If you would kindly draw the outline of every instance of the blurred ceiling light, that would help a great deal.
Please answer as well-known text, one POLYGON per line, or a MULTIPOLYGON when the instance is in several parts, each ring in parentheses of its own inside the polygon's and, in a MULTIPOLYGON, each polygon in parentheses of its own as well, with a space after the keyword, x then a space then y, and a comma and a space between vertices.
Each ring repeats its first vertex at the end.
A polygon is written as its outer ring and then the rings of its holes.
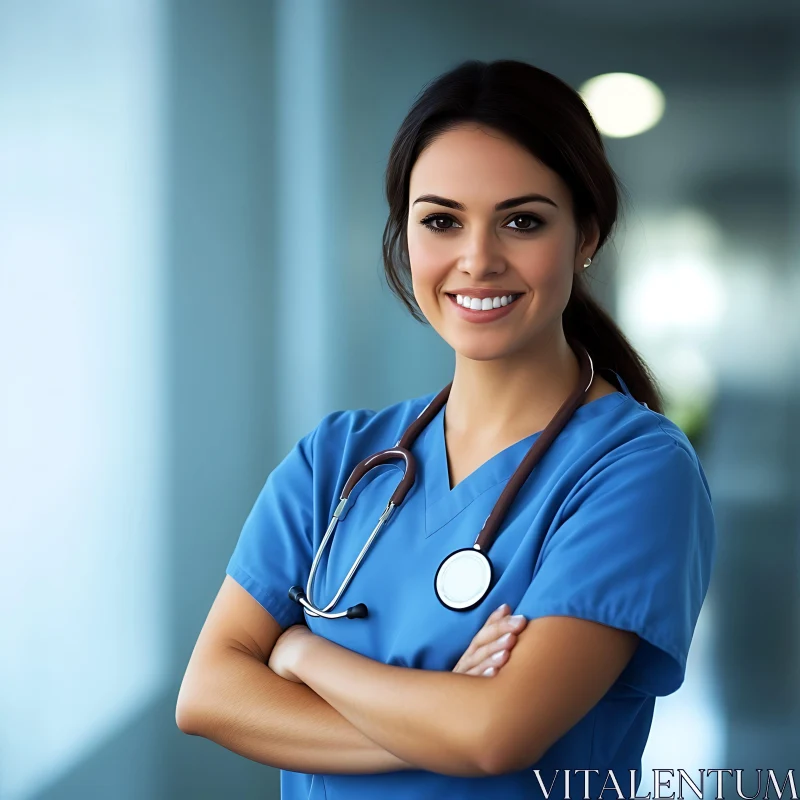
POLYGON ((635 325, 666 333, 691 331, 699 329, 712 329, 720 322, 725 300, 724 287, 715 268, 698 253, 685 253, 659 258, 654 258, 635 280, 631 282, 624 293, 627 316, 635 316, 635 325))
POLYGON ((709 409, 717 390, 716 368, 718 363, 715 353, 719 343, 721 325, 730 313, 730 260, 725 248, 725 238, 719 224, 704 210, 687 206, 673 210, 653 209, 642 212, 642 224, 632 229, 620 258, 617 315, 621 325, 658 378, 663 390, 668 416, 696 441, 707 425, 709 409))
POLYGON ((664 94, 656 84, 649 80, 636 74, 619 72, 603 74, 590 79, 583 84, 579 91, 601 133, 613 138, 623 138, 638 135, 655 126, 663 116, 665 104, 664 94))
POLYGON ((672 214, 643 215, 643 231, 634 232, 621 260, 621 279, 618 291, 619 313, 623 324, 640 340, 660 340, 674 345, 677 336, 697 341, 694 337, 712 332, 718 327, 727 305, 726 287, 721 274, 721 232, 708 215, 698 209, 684 208, 672 214))

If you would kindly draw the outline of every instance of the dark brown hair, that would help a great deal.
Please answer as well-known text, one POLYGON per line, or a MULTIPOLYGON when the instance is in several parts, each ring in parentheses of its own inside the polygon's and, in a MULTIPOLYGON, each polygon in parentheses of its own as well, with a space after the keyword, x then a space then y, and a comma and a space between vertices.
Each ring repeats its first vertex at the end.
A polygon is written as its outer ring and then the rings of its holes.
MULTIPOLYGON (((383 262, 388 285, 419 322, 426 322, 413 297, 406 233, 411 169, 422 151, 438 136, 462 122, 475 122, 499 131, 512 138, 563 179, 570 191, 577 225, 582 230, 592 218, 598 222, 600 236, 597 251, 601 249, 616 224, 622 185, 606 158, 602 139, 580 95, 558 77, 524 62, 509 60, 487 62, 468 60, 429 83, 420 93, 398 130, 390 152, 385 177, 385 190, 390 210, 383 236, 383 262)), ((572 292, 562 317, 565 336, 583 343, 591 353, 596 369, 609 368, 619 373, 634 397, 656 412, 663 413, 662 394, 650 370, 606 311, 591 296, 583 274, 574 275, 572 292)))

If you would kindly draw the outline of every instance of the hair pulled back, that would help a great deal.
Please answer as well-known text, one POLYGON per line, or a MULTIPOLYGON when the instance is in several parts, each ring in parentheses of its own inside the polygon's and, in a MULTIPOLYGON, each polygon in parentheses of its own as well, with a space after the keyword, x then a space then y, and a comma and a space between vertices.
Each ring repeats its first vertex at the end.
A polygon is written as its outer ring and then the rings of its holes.
MULTIPOLYGON (((438 136, 463 122, 474 122, 497 130, 512 138, 562 178, 571 194, 576 225, 584 231, 593 218, 599 228, 598 252, 607 241, 617 221, 621 185, 607 158, 602 139, 580 95, 558 77, 527 63, 513 60, 482 61, 468 60, 432 81, 422 90, 403 121, 392 144, 385 175, 385 189, 389 210, 382 246, 385 275, 391 289, 419 322, 426 322, 413 296, 406 235, 410 173, 420 153, 438 136)), ((593 357, 595 369, 610 368, 622 377, 636 400, 663 414, 662 395, 652 373, 613 320, 590 294, 584 274, 577 274, 562 318, 565 337, 583 342, 593 357)))

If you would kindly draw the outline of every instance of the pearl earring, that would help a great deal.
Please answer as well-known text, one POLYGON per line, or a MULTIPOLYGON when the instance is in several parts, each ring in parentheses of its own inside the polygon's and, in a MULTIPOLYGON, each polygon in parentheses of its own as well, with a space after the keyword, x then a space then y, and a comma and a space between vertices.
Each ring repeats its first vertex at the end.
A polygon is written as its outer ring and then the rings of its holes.
POLYGON ((584 269, 588 268, 592 262, 592 259, 588 257, 583 266, 584 269))

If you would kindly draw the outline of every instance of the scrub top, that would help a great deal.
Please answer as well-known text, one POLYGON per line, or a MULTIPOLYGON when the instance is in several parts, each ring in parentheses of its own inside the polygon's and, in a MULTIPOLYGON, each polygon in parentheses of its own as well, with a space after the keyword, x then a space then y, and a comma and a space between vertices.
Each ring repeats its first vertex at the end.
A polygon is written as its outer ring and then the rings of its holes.
MULTIPOLYGON (((556 614, 577 617, 636 632, 642 639, 632 659, 604 697, 538 761, 519 771, 488 777, 461 777, 420 770, 367 774, 307 774, 281 770, 281 795, 284 800, 437 799, 536 798, 555 798, 584 796, 584 774, 589 776, 589 797, 618 797, 609 770, 629 797, 632 769, 637 788, 641 778, 641 758, 650 730, 656 697, 674 693, 683 682, 688 650, 709 582, 716 549, 716 532, 708 482, 691 444, 679 426, 635 400, 617 375, 623 389, 579 406, 526 481, 508 513, 489 552, 495 577, 491 591, 478 607, 462 613, 442 606, 434 592, 434 575, 445 555, 472 544, 509 478, 540 433, 533 434, 499 452, 450 490, 442 408, 411 447, 417 461, 416 483, 375 540, 333 611, 364 602, 370 611, 366 619, 308 617, 286 594, 297 583, 305 589, 312 561, 353 466, 369 455, 394 445, 436 392, 376 410, 333 411, 301 439, 268 477, 242 529, 226 571, 284 627, 305 621, 312 632, 381 663, 421 669, 451 671, 490 613, 503 603, 528 619, 556 614)), ((402 473, 398 463, 375 468, 358 484, 319 565, 311 597, 322 608, 333 598, 375 525, 402 473)))

